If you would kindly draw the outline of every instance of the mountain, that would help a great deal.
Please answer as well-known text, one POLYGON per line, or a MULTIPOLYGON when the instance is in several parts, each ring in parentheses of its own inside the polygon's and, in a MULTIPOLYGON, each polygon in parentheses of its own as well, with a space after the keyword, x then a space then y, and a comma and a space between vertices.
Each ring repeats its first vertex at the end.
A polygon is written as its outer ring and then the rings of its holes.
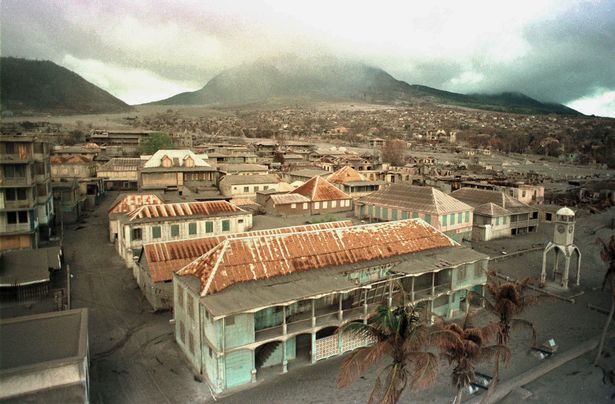
POLYGON ((98 87, 87 81, 75 73, 50 61, 42 61, 8 57, 1 57, 0 62, 0 102, 2 111, 10 111, 17 113, 29 111, 34 112, 45 112, 62 114, 83 113, 110 113, 127 111, 132 109, 132 107, 98 87))
POLYGON ((305 98, 317 101, 359 101, 389 104, 405 104, 428 103, 453 105, 465 107, 508 112, 545 114, 550 113, 576 115, 581 113, 560 104, 543 103, 520 93, 506 93, 490 95, 482 94, 473 94, 467 95, 444 91, 421 85, 412 85, 396 79, 381 69, 358 63, 342 62, 321 59, 311 60, 300 60, 292 57, 287 60, 270 62, 261 60, 251 64, 246 64, 223 71, 212 79, 201 89, 193 92, 185 92, 151 104, 166 105, 242 104, 279 98, 305 98))

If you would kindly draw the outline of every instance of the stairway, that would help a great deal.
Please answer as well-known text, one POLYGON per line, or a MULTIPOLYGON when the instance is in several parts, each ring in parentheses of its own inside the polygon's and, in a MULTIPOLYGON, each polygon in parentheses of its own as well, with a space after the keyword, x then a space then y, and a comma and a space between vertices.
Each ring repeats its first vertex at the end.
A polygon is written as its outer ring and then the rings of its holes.
POLYGON ((255 362, 256 368, 260 368, 278 348, 281 344, 280 340, 274 342, 265 344, 255 349, 255 362))

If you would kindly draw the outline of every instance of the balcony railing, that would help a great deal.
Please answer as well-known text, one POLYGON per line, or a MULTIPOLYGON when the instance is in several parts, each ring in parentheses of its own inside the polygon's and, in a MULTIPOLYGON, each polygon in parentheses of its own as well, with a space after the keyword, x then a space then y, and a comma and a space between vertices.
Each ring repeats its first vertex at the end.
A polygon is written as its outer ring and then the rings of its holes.
POLYGON ((18 224, 0 224, 0 233, 19 233, 30 232, 33 230, 30 223, 20 223, 18 224))
POLYGON ((0 177, 0 187, 30 187, 33 185, 34 181, 33 177, 29 177, 0 177))
POLYGON ((416 290, 410 293, 411 298, 414 302, 418 302, 424 300, 429 300, 434 298, 440 295, 448 293, 451 289, 450 285, 442 284, 440 285, 435 285, 433 291, 431 287, 424 289, 416 290))
POLYGON ((0 208, 8 210, 25 209, 29 209, 34 207, 35 205, 34 201, 27 199, 25 200, 9 201, 5 200, 4 203, 4 207, 0 206, 0 208))

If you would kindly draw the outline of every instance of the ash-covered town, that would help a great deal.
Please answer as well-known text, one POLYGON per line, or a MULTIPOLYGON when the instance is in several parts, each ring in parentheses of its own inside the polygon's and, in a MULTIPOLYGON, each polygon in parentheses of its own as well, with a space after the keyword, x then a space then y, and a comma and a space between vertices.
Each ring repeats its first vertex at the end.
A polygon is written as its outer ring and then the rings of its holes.
POLYGON ((0 403, 63 403, 399 403, 608 403, 615 399, 615 335, 612 323, 615 300, 615 119, 578 111, 560 103, 542 102, 516 91, 495 95, 459 94, 398 81, 383 70, 351 62, 327 61, 317 68, 299 68, 305 61, 247 63, 214 76, 202 89, 153 102, 128 104, 53 61, 1 57, 0 190, 0 403))

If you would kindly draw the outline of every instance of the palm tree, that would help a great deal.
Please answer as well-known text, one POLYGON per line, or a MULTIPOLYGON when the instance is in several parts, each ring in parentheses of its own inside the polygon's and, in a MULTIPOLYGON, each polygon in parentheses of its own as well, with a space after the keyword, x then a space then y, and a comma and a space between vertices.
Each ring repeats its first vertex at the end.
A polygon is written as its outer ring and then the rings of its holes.
POLYGON ((527 278, 521 281, 505 281, 498 279, 493 271, 489 271, 486 287, 489 296, 482 296, 470 291, 469 297, 469 301, 481 301, 485 303, 485 308, 499 319, 497 334, 498 338, 498 343, 507 346, 511 331, 513 327, 524 327, 528 328, 532 331, 533 345, 536 343, 536 330, 532 323, 524 319, 516 318, 529 306, 535 304, 538 300, 538 296, 527 296, 526 292, 528 288, 533 282, 533 278, 527 278))
POLYGON ((345 358, 341 366, 337 386, 343 388, 351 384, 366 371, 387 355, 393 360, 379 372, 368 402, 390 404, 396 403, 406 388, 415 391, 430 387, 435 383, 438 372, 438 356, 432 350, 446 350, 454 343, 455 335, 441 326, 430 326, 420 319, 417 309, 404 303, 394 307, 380 306, 370 324, 351 323, 342 328, 340 332, 349 332, 361 337, 369 338, 375 341, 373 345, 357 349, 345 358))
POLYGON ((501 344, 491 345, 487 345, 490 338, 499 331, 500 327, 498 323, 492 323, 482 327, 476 327, 472 325, 470 320, 471 314, 469 310, 466 314, 463 324, 459 325, 455 323, 448 324, 446 328, 458 336, 456 343, 448 348, 443 355, 448 361, 449 365, 454 365, 452 376, 452 381, 457 391, 454 404, 459 404, 461 401, 463 390, 471 385, 475 379, 475 366, 480 362, 488 361, 494 359, 497 363, 501 357, 504 362, 510 361, 511 353, 509 348, 501 344))
POLYGON ((615 234, 610 239, 609 244, 605 243, 602 239, 598 239, 597 242, 602 245, 600 255, 603 261, 609 265, 607 270, 603 279, 602 290, 609 286, 611 291, 611 307, 605 324, 601 336, 596 356, 594 360, 594 365, 596 365, 601 357, 607 333, 615 311, 615 234))

